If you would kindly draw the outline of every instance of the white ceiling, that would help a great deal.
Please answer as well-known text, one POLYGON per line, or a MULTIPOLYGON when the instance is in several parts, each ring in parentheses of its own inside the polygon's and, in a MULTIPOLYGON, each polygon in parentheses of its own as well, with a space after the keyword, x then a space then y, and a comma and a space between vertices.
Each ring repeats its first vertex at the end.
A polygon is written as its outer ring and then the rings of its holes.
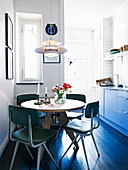
POLYGON ((98 24, 101 23, 102 18, 106 18, 109 17, 114 16, 114 15, 121 7, 121 6, 125 5, 126 2, 128 2, 128 0, 65 0, 65 18, 66 26, 71 27, 94 27, 98 24))

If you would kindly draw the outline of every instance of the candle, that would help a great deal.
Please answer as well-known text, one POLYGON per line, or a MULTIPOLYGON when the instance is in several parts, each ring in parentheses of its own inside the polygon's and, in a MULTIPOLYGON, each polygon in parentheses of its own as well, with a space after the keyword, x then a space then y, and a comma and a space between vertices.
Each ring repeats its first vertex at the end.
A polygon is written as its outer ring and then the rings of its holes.
POLYGON ((38 94, 40 94, 40 83, 38 83, 37 95, 38 94))
POLYGON ((47 87, 45 87, 45 94, 47 94, 47 87))
POLYGON ((45 101, 47 101, 47 87, 45 87, 45 101))

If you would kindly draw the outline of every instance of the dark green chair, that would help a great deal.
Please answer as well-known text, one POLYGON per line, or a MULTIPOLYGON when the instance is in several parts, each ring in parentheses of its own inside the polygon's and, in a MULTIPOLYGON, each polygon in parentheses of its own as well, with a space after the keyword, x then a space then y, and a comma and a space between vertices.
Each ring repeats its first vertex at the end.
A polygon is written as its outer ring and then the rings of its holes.
MULTIPOLYGON (((18 95, 17 98, 17 105, 21 106, 21 103, 26 101, 33 100, 38 100, 39 99, 39 95, 35 94, 20 94, 22 95, 18 95)), ((39 114, 39 118, 40 116, 42 127, 43 125, 43 121, 45 117, 46 114, 43 112, 38 112, 39 114)))
POLYGON ((99 119, 99 101, 95 102, 87 104, 85 111, 85 118, 87 118, 82 120, 75 119, 71 121, 66 125, 61 126, 63 127, 63 128, 71 131, 76 134, 76 136, 65 152, 60 160, 61 163, 61 161, 67 152, 75 141, 76 140, 77 140, 77 144, 81 139, 83 148, 85 156, 85 157, 87 164, 88 169, 90 169, 89 166, 87 157, 85 148, 84 143, 84 138, 87 136, 91 135, 97 152, 98 154, 98 158, 100 155, 94 138, 93 131, 93 130, 98 128, 100 124, 99 119), (98 116, 97 122, 94 123, 93 118, 95 117, 98 116), (88 120, 87 119, 90 119, 90 121, 88 120))
MULTIPOLYGON (((73 111, 67 111, 66 113, 69 120, 72 120, 76 118, 79 119, 81 119, 82 115, 83 117, 84 112, 84 108, 79 110, 73 111)), ((83 102, 86 103, 86 96, 83 94, 67 94, 66 97, 68 99, 78 100, 83 102)))
POLYGON ((43 127, 38 127, 39 123, 39 115, 37 110, 33 109, 26 108, 18 106, 9 105, 9 136, 12 141, 16 141, 16 143, 12 159, 10 166, 10 170, 11 170, 13 165, 16 154, 18 149, 19 143, 23 143, 28 151, 32 159, 34 159, 30 151, 28 146, 30 146, 34 148, 38 148, 37 163, 37 170, 39 170, 40 163, 41 147, 42 145, 56 166, 58 169, 58 167, 51 154, 45 144, 45 142, 56 134, 56 131, 48 129, 42 128, 43 127), (12 127, 11 123, 22 126, 23 128, 12 132, 12 127))
MULTIPOLYGON (((82 109, 71 111, 66 111, 66 114, 69 120, 77 119, 81 119, 84 113, 84 109, 86 108, 82 108, 82 109)), ((83 102, 86 103, 86 96, 83 94, 66 94, 66 99, 78 100, 83 102)), ((57 132, 56 138, 57 138, 60 131, 62 127, 63 126, 59 126, 59 128, 57 132)), ((55 113, 55 121, 57 118, 57 113, 55 113)))

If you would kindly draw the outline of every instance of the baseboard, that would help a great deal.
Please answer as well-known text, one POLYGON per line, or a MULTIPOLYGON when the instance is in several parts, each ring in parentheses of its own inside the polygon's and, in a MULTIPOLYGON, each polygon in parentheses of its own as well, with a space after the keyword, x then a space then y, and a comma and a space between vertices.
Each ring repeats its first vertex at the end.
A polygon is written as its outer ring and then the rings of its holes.
POLYGON ((128 130, 125 129, 111 121, 106 118, 102 116, 100 116, 101 119, 108 124, 123 134, 128 137, 128 130))
POLYGON ((8 135, 7 135, 0 147, 0 156, 1 156, 9 140, 8 135))
MULTIPOLYGON (((0 158, 2 154, 9 141, 9 135, 7 135, 4 140, 2 144, 0 146, 0 158)), ((13 125, 12 130, 12 132, 15 128, 15 125, 13 125)))

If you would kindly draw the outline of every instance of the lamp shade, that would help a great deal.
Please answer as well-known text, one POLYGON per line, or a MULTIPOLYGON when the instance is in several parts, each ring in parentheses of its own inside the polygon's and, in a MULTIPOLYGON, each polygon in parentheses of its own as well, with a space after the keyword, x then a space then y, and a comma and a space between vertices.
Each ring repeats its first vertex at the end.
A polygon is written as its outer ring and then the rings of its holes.
POLYGON ((37 53, 43 54, 48 53, 52 53, 63 54, 68 51, 66 50, 68 49, 63 48, 65 47, 60 46, 60 42, 53 40, 48 40, 43 42, 43 46, 36 48, 35 51, 37 53))
POLYGON ((50 46, 52 47, 45 46, 41 46, 43 47, 36 48, 35 51, 37 53, 43 54, 47 53, 51 53, 64 54, 66 51, 67 53, 67 49, 63 48, 65 47, 62 47, 58 46, 60 47, 56 46, 50 46))

